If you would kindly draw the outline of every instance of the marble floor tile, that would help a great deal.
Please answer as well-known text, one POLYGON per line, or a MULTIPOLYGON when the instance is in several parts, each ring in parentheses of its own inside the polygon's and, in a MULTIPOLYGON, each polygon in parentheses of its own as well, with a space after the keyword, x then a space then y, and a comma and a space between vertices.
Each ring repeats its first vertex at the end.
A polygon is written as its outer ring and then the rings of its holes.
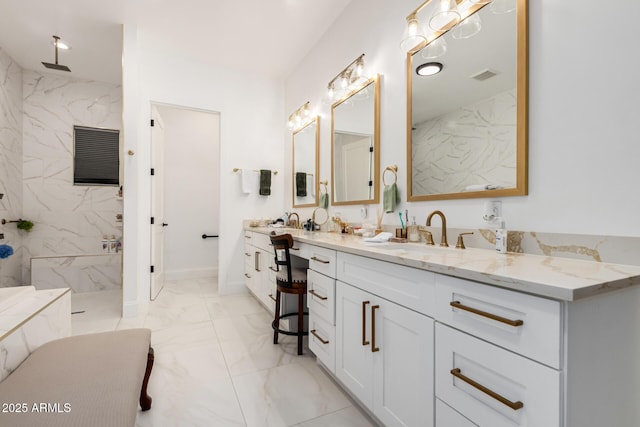
POLYGON ((327 376, 317 365, 292 363, 287 365, 277 367, 244 375, 232 376, 238 398, 248 427, 261 427, 290 426, 329 413, 351 406, 351 403, 344 393, 327 376))
POLYGON ((378 426, 369 417, 365 415, 357 408, 353 406, 347 407, 349 408, 342 409, 330 414, 321 416, 317 418, 295 425, 295 427, 373 427, 378 426))
MULTIPOLYGON (((307 349, 301 357, 297 355, 297 337, 280 336, 278 345, 273 345, 273 333, 268 333, 263 335, 258 335, 250 340, 243 339, 229 340, 224 340, 220 342, 225 360, 227 364, 229 372, 232 376, 244 374, 258 371, 292 363, 300 363, 302 358, 316 359, 307 349)), ((304 344, 306 350, 307 341, 305 337, 304 344)))
POLYGON ((273 344, 272 316, 252 295, 220 295, 214 278, 167 281, 156 300, 143 307, 136 318, 121 318, 121 293, 112 291, 72 295, 72 307, 86 311, 72 317, 73 334, 141 327, 152 328, 152 345, 155 351, 155 362, 149 384, 149 393, 153 399, 151 411, 138 412, 136 427, 285 426, 311 427, 334 426, 364 427, 374 425, 316 363, 314 355, 308 350, 306 337, 304 343, 304 355, 297 356, 297 338, 280 335, 278 346, 273 344))

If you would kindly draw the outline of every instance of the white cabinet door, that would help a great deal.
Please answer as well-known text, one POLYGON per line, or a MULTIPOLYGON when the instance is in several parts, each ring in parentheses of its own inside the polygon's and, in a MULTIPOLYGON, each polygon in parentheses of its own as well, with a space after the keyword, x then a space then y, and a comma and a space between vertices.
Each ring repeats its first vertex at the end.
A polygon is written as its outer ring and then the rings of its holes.
POLYGON ((434 390, 433 365, 434 321, 430 318, 337 280, 336 285, 336 362, 335 374, 348 389, 387 426, 410 426, 431 427, 434 422, 434 390))
POLYGON ((338 378, 365 406, 372 408, 373 400, 373 354, 371 347, 370 311, 373 296, 363 291, 338 281, 336 285, 336 362, 335 373, 338 378))
POLYGON ((434 377, 433 373, 434 355, 433 351, 434 339, 434 321, 430 318, 378 297, 371 308, 372 340, 372 349, 376 350, 373 361, 374 373, 374 402, 373 413, 387 426, 419 426, 424 427, 433 426, 434 416, 433 404, 434 396, 434 377))

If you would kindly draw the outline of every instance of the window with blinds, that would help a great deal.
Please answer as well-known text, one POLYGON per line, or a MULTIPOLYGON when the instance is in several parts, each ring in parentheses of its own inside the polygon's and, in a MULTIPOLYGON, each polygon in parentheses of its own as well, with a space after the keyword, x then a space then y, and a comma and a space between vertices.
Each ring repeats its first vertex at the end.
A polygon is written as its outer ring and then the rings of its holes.
POLYGON ((102 129, 78 126, 74 126, 74 184, 95 185, 119 185, 119 130, 102 129))

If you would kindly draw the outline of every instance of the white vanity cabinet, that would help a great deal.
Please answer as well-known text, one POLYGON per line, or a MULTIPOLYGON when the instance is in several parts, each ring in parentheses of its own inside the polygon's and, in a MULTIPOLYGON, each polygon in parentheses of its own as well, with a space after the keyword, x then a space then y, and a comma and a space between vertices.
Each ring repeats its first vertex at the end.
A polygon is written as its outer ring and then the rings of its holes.
POLYGON ((386 426, 433 426, 434 415, 433 368, 434 323, 432 318, 390 301, 385 296, 401 293, 416 306, 429 306, 423 298, 424 292, 413 292, 421 288, 432 289, 433 283, 418 283, 419 277, 417 270, 338 252, 338 280, 336 284, 336 376, 352 394, 356 397, 386 426), (375 288, 378 294, 363 290, 363 288, 375 288))
POLYGON ((320 247, 300 243, 300 256, 309 260, 309 268, 307 272, 307 303, 309 311, 309 349, 315 354, 317 358, 331 373, 335 373, 335 309, 336 303, 335 296, 336 282, 335 278, 336 266, 336 251, 320 247))
POLYGON ((270 250, 270 240, 269 236, 258 233, 245 232, 245 275, 247 287, 267 308, 273 314, 275 310, 275 300, 276 290, 275 273, 276 271, 275 266, 273 249, 270 250))

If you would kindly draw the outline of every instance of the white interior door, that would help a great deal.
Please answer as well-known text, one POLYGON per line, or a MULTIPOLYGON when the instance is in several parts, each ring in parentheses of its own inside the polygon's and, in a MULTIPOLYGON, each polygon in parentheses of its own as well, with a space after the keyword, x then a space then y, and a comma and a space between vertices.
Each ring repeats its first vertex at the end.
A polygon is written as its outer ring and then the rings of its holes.
POLYGON ((364 162, 363 159, 368 159, 370 155, 371 142, 369 137, 363 137, 345 145, 342 152, 343 158, 342 164, 345 165, 344 186, 345 200, 367 200, 371 198, 369 182, 370 178, 370 162, 364 162))
POLYGON ((151 131, 151 167, 153 172, 151 178, 151 262, 152 270, 151 275, 150 298, 153 300, 157 297, 164 285, 164 229, 165 225, 164 204, 164 153, 165 133, 164 124, 155 106, 152 107, 153 124, 151 131))

